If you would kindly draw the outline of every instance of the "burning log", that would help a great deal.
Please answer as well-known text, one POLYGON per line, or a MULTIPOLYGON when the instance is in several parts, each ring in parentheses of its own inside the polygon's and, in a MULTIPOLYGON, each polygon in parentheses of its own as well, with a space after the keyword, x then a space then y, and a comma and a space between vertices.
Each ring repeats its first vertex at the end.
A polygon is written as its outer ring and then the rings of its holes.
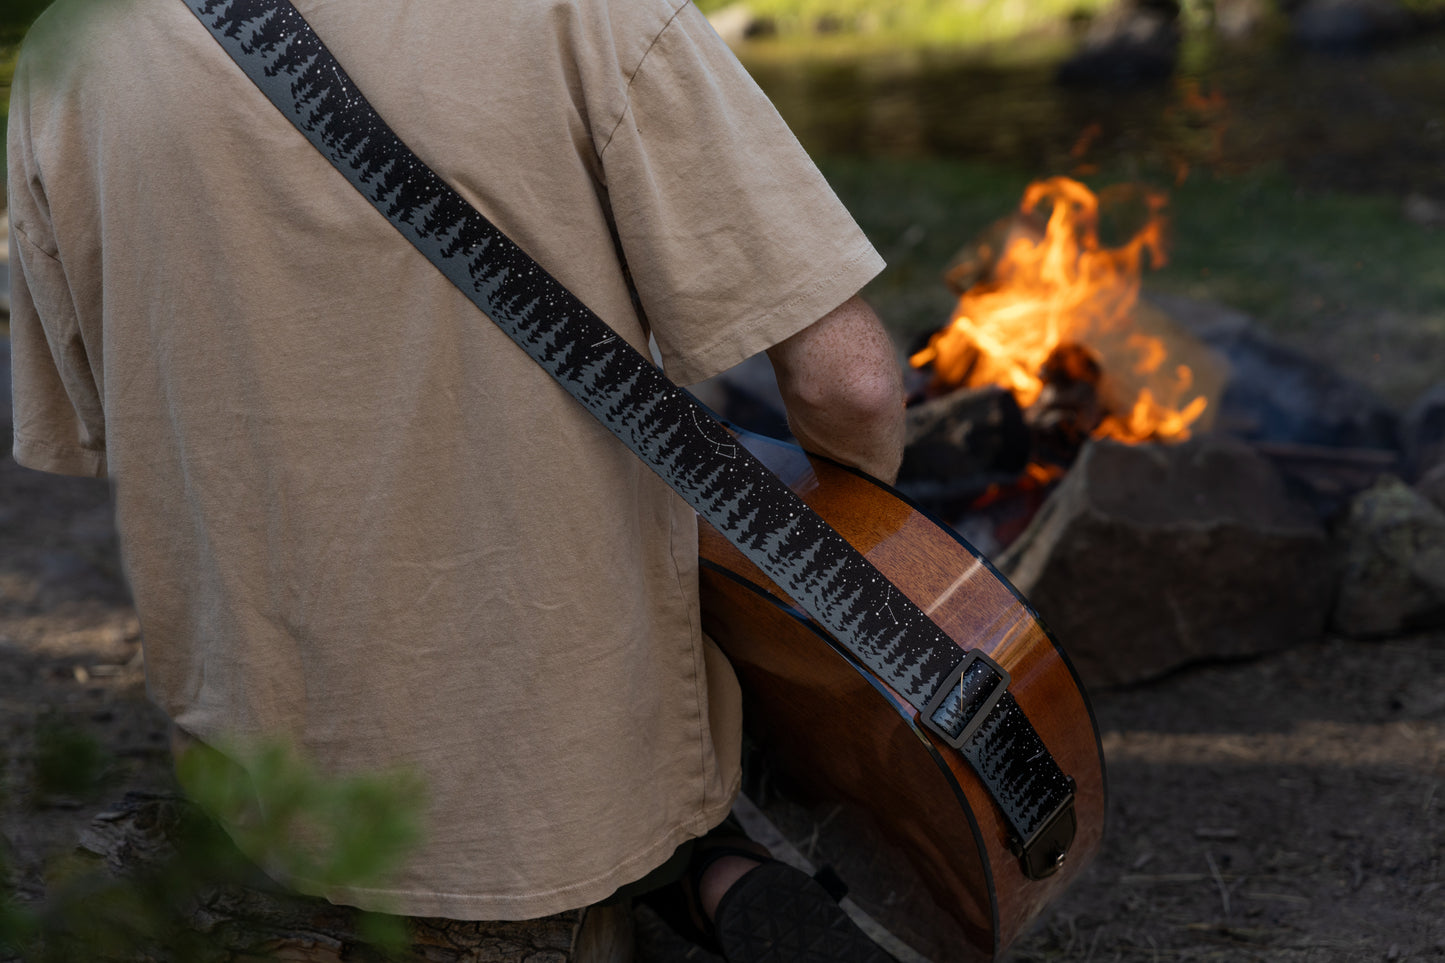
POLYGON ((1030 433, 1014 395, 1000 387, 964 389, 908 407, 905 424, 905 450, 897 487, 922 505, 949 518, 966 507, 992 485, 1014 479, 1027 465, 1032 447, 1030 433))
POLYGON ((1066 466, 1073 463, 1083 445, 1103 422, 1106 414, 1100 394, 1100 385, 1103 374, 1102 365, 1096 354, 1085 346, 1072 343, 1063 343, 1054 348, 1044 362, 1039 373, 1043 386, 1037 399, 1023 416, 1032 434, 1035 459, 1049 463, 1066 466))

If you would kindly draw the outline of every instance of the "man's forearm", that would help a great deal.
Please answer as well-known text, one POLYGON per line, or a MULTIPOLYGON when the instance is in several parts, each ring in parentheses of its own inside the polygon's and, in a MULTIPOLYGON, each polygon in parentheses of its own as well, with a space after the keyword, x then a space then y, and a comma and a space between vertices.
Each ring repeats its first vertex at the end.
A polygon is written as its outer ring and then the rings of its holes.
POLYGON ((808 328, 769 351, 793 433, 804 448, 828 456, 890 483, 895 479, 902 456, 904 414, 902 377, 892 344, 877 315, 862 299, 855 296, 808 328))

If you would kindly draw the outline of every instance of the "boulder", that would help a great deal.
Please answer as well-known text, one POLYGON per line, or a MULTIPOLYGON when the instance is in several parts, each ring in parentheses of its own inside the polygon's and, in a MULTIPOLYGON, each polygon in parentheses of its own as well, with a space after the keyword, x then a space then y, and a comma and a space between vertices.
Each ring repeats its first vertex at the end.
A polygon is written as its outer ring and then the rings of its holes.
POLYGON ((1247 315, 1211 302, 1184 297, 1155 294, 1148 301, 1193 333, 1197 338, 1223 356, 1230 369, 1212 428, 1254 441, 1398 451, 1400 443, 1400 416, 1393 407, 1367 386, 1261 332, 1247 315))
POLYGON ((1445 512, 1445 462, 1441 462, 1424 474, 1415 485, 1416 490, 1438 508, 1445 512))
POLYGON ((1358 638, 1383 637, 1408 631, 1445 626, 1445 511, 1398 478, 1389 477, 1357 496, 1335 534, 1343 550, 1343 575, 1331 626, 1342 635, 1358 638))
POLYGON ((1396 0, 1305 0, 1292 13, 1292 36, 1297 44, 1310 49, 1334 51, 1360 51, 1400 37, 1412 27, 1412 17, 1407 8, 1396 0))
POLYGON ((1406 412, 1401 431, 1407 472, 1409 477, 1420 477, 1436 466, 1445 464, 1445 382, 1441 382, 1426 391, 1406 412))
POLYGON ((1333 595, 1336 571, 1327 534, 1313 512, 1292 498, 1274 466, 1245 443, 1217 436, 1203 436, 1173 447, 1092 441, 1025 532, 996 562, 1038 611, 1070 656, 1086 685, 1124 684, 1148 679, 1193 661, 1261 654, 1322 636, 1333 595))
POLYGON ((1227 358, 1232 373, 1221 400, 1216 426, 1252 440, 1397 451, 1399 443, 1399 416, 1387 402, 1368 387, 1311 358, 1251 329, 1205 336, 1204 340, 1227 358))
POLYGON ((1066 85, 1128 85, 1160 82, 1172 75, 1178 62, 1181 37, 1178 0, 1119 0, 1098 16, 1089 27, 1080 50, 1059 67, 1057 81, 1066 85))
POLYGON ((1276 5, 1270 0, 1215 0, 1213 7, 1213 27, 1220 36, 1230 41, 1245 41, 1261 35, 1278 17, 1276 5))

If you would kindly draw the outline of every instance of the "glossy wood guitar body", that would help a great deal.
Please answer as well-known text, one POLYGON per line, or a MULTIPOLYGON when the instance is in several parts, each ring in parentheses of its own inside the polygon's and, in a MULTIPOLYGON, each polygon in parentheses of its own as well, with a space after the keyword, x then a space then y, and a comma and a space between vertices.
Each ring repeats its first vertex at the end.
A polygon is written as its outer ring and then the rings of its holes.
POLYGON ((744 687, 748 729, 775 767, 837 813, 845 810, 852 856, 836 859, 855 900, 925 958, 938 962, 993 960, 1088 863, 1100 844, 1106 808, 1102 751, 1087 699, 1069 663, 1024 601, 971 547, 881 483, 772 439, 743 434, 741 441, 937 623, 965 651, 977 646, 1011 675, 1010 690, 1065 773, 1074 779, 1078 831, 1059 872, 1043 880, 1029 879, 1011 848, 1004 818, 964 758, 917 723, 917 711, 847 654, 718 533, 704 522, 700 534, 704 627, 730 658, 744 687))

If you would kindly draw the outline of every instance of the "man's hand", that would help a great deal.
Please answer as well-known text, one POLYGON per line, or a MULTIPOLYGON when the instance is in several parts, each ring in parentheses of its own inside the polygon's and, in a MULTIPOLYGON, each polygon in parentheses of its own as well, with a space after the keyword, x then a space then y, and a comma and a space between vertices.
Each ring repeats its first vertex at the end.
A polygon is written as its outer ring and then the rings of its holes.
POLYGON ((856 295, 807 328, 768 350, 794 436, 805 449, 834 458, 889 483, 894 482, 903 455, 904 401, 901 372, 890 340, 875 312, 856 295))

